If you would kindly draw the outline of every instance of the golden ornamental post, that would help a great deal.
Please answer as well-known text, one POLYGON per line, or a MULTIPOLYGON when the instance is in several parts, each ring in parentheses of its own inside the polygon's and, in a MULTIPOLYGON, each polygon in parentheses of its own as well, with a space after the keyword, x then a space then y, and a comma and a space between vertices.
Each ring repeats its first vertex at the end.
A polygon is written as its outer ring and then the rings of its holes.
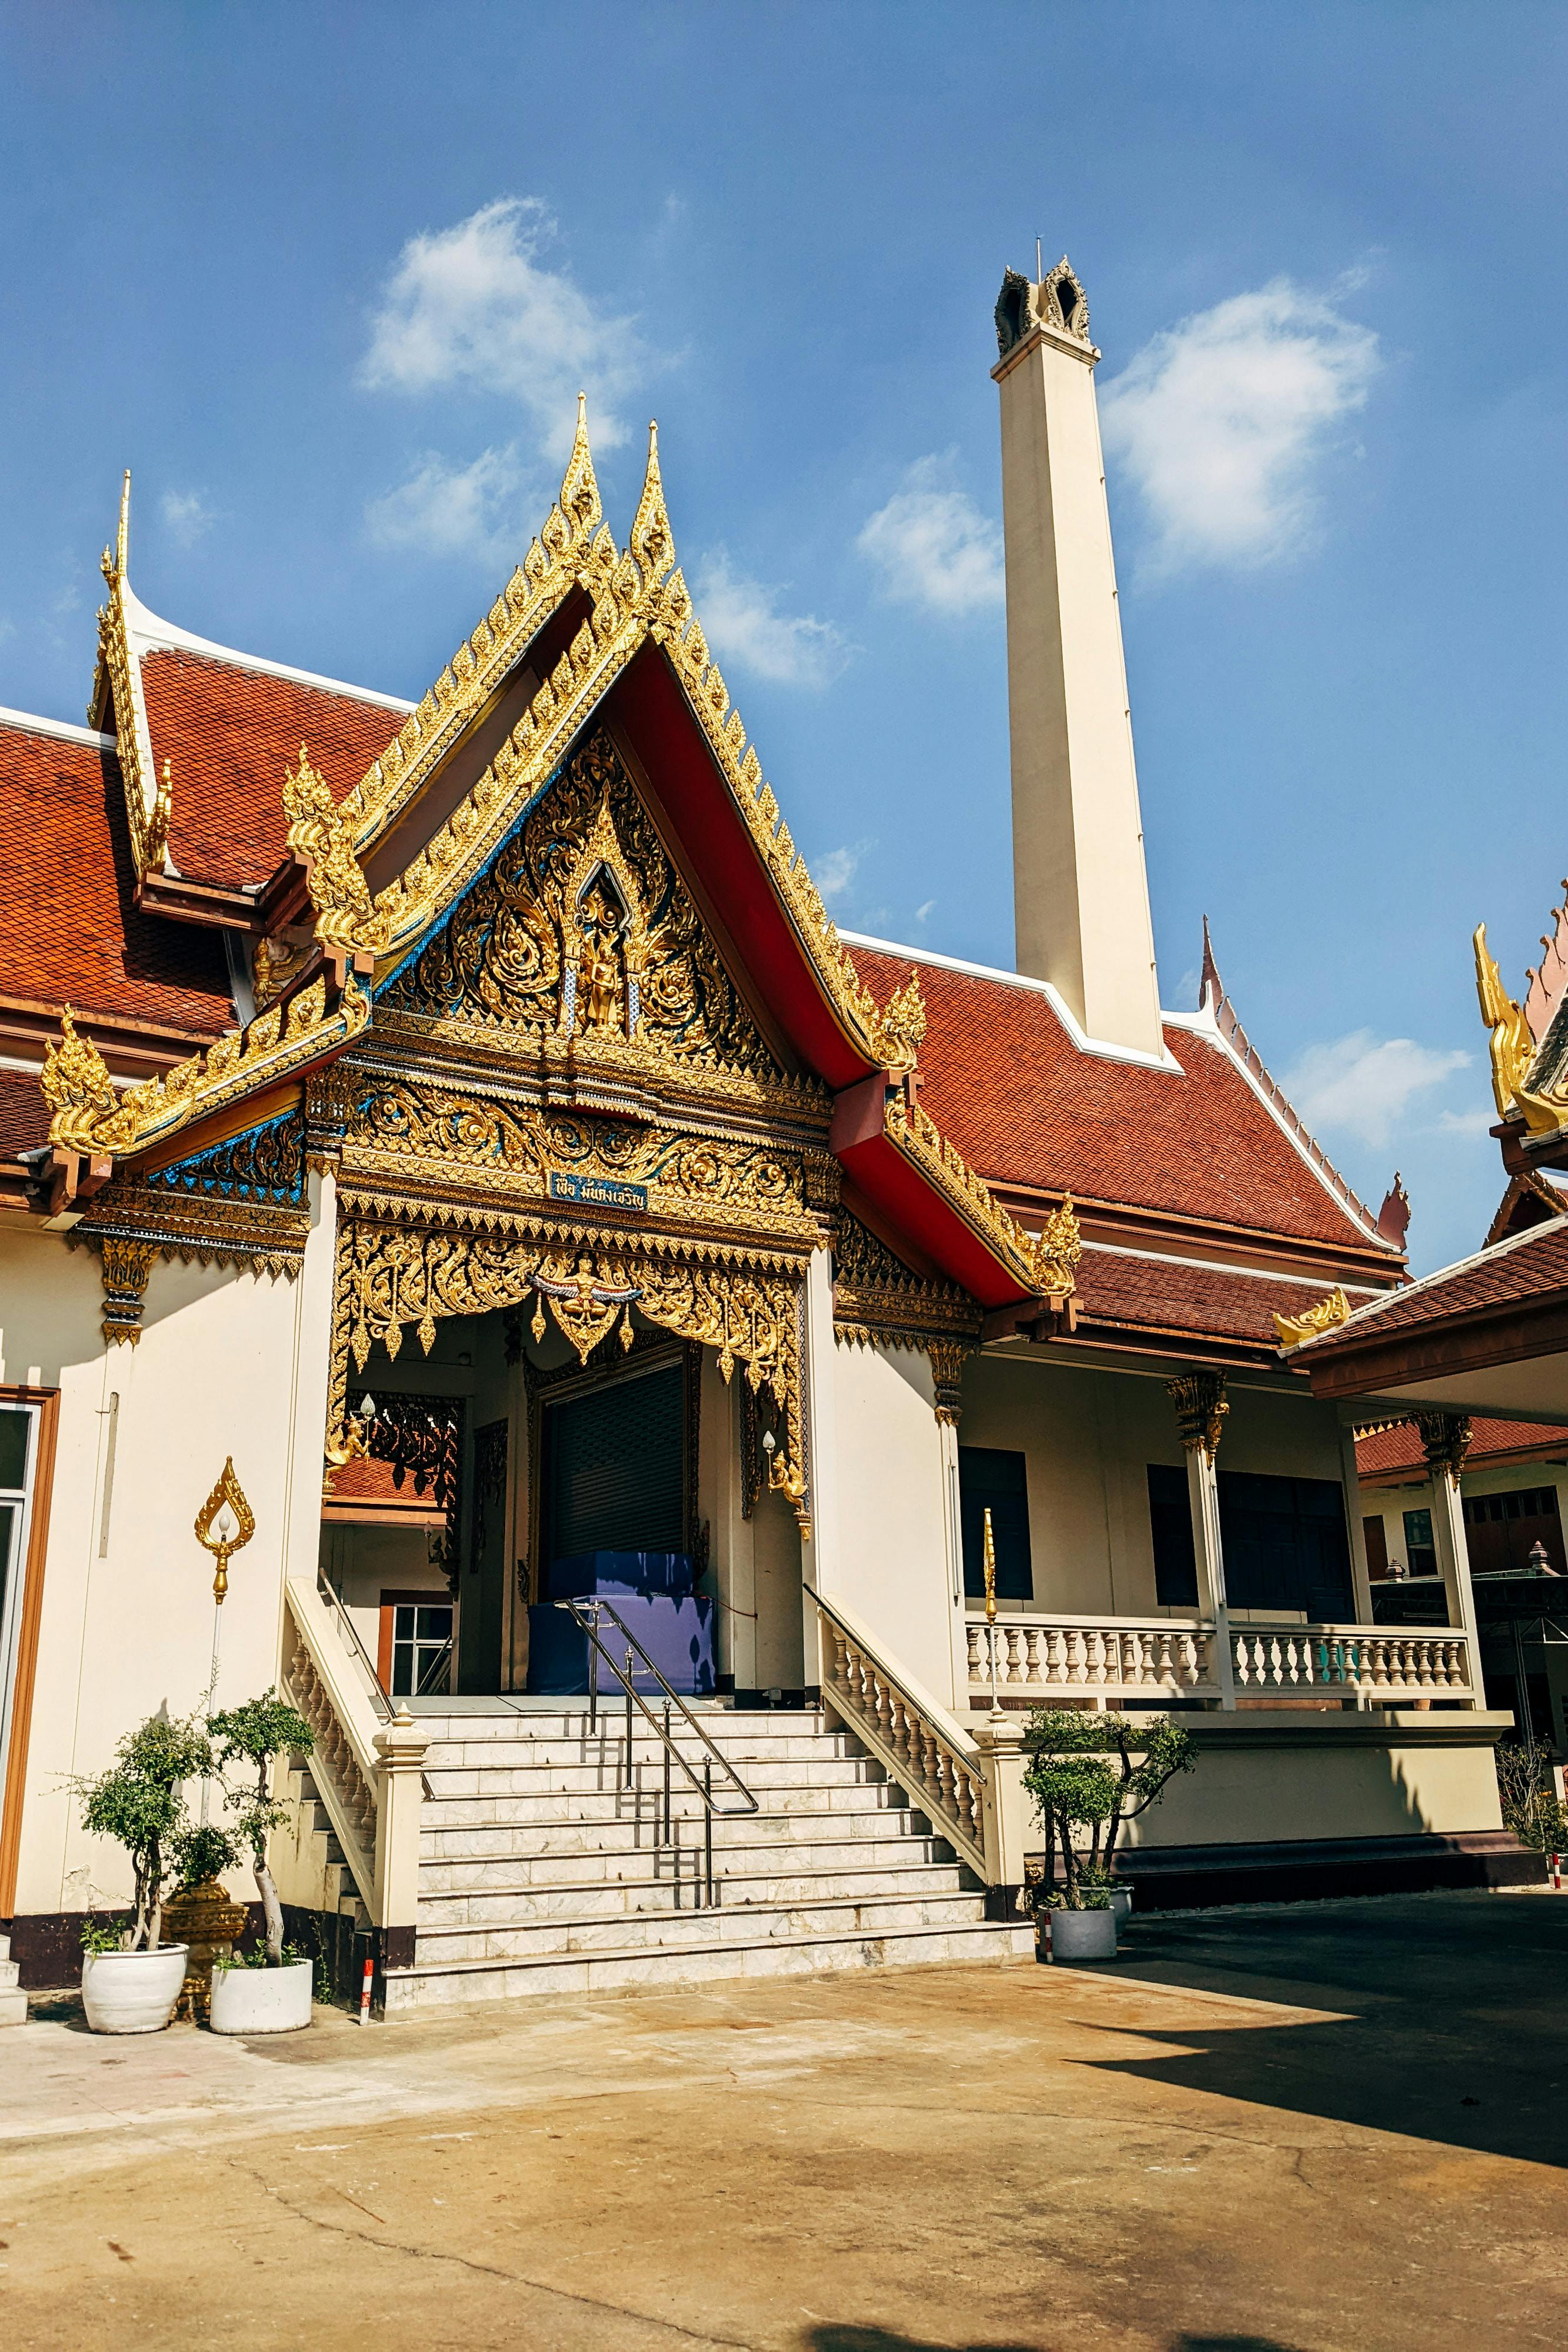
POLYGON ((987 1505, 984 1511, 984 1574, 986 1623, 993 1716, 1000 1713, 997 1682, 995 1576, 995 1556, 991 1507, 987 1505))
POLYGON ((255 1533, 255 1518, 237 1480, 231 1455, 226 1458, 224 1470, 196 1517, 194 1529, 198 1541, 214 1556, 216 1565, 213 1589, 215 1602, 220 1608, 227 1592, 227 1564, 233 1553, 247 1544, 255 1533))

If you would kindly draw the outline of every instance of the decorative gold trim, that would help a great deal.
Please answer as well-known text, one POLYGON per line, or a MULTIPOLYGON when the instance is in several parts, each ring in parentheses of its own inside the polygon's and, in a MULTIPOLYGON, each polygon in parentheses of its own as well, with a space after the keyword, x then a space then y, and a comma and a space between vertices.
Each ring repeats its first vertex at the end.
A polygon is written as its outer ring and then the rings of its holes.
POLYGON ((956 1343, 965 1353, 978 1341, 982 1317, 978 1304, 959 1286, 922 1281, 851 1212, 842 1209, 836 1224, 833 1247, 834 1330, 838 1344, 926 1349, 947 1343, 956 1343))
POLYGON ((753 1392, 766 1383, 784 1415, 787 1454, 802 1489, 792 1496, 804 1532, 809 1532, 809 1494, 804 1390, 804 1265, 783 1261, 771 1265, 731 1256, 726 1261, 623 1236, 574 1234, 574 1257, 514 1238, 429 1225, 417 1229, 363 1222, 346 1201, 337 1244, 327 1445, 329 1459, 344 1443, 350 1361, 361 1372, 378 1341, 395 1360, 410 1326, 428 1353, 440 1318, 518 1305, 534 1292, 538 1316, 547 1305, 584 1361, 632 1303, 647 1320, 718 1351, 720 1371, 727 1383, 739 1362, 753 1392))
POLYGON ((333 1012, 326 1012, 326 977, 320 975, 310 985, 169 1070, 162 1078, 137 1083, 117 1094, 98 1049, 76 1035, 69 1007, 63 1010, 61 1044, 47 1046, 38 1083, 52 1113, 49 1143, 79 1153, 128 1155, 162 1141, 190 1122, 298 1071, 362 1031, 370 1016, 370 1000, 350 975, 333 1012))
POLYGON ((1211 1467, 1215 1461, 1229 1405, 1225 1394, 1226 1374, 1211 1370, 1197 1370, 1167 1380, 1165 1385, 1175 1410, 1182 1444, 1190 1454, 1201 1450, 1211 1467))
POLYGON ((157 1249, 153 1242, 120 1234, 105 1234, 100 1242, 104 1304, 101 1332, 108 1344, 137 1344, 140 1338, 146 1287, 157 1249))
POLYGON ((205 1265, 228 1264, 291 1277, 300 1270, 310 1229, 309 1208, 234 1199, 216 1192, 192 1196, 119 1178, 96 1195, 73 1238, 87 1243, 144 1243, 157 1255, 205 1265))
POLYGON ((1353 1310, 1342 1287, 1337 1286, 1322 1301, 1296 1316, 1286 1316, 1276 1313, 1273 1317, 1281 1349, 1287 1349, 1344 1323, 1353 1310))
POLYGON ((932 1370, 934 1395, 933 1407, 937 1422, 956 1427, 962 1416, 962 1377, 963 1366, 974 1350, 972 1344, 965 1339, 932 1338, 925 1345, 932 1370))
POLYGON ((996 1202, 989 1188, 906 1088, 889 1090, 884 1115, 884 1133, 942 1195, 1017 1280, 1021 1290, 1054 1298, 1068 1298, 1075 1291, 1077 1268, 1081 1257, 1081 1238, 1070 1195, 1046 1219, 1040 1236, 1033 1237, 996 1202))
POLYGON ((166 761, 162 786, 157 776, 137 660, 132 655, 124 604, 128 575, 131 473, 125 470, 115 548, 104 550, 100 564, 109 589, 109 602, 98 614, 99 657, 89 724, 114 734, 124 793, 133 868, 138 879, 164 865, 173 782, 166 761), (105 730, 103 718, 111 716, 112 727, 105 730))
POLYGON ((1472 1442, 1473 1432, 1470 1415, 1435 1411, 1414 1412, 1410 1417, 1417 1431, 1429 1470, 1435 1478, 1445 1475, 1455 1488, 1458 1489, 1472 1442))

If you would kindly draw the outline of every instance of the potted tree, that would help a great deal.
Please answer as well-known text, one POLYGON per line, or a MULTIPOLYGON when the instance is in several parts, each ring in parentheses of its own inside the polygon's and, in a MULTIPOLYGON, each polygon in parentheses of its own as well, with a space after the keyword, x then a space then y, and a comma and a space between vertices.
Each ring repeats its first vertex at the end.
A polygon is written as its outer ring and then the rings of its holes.
POLYGON ((1131 1908, 1131 1890, 1112 1885, 1115 1850, 1123 1826, 1156 1802, 1173 1775, 1194 1769, 1193 1742, 1184 1728, 1164 1717, 1137 1719, 1109 1713, 1042 1709, 1032 1712, 1023 1745, 1030 1759, 1023 1776, 1047 1838, 1045 1865, 1036 1914, 1046 1914, 1053 1958, 1113 1958, 1118 1923, 1131 1908), (1058 1852, 1061 1856, 1061 1886, 1057 1884, 1058 1852))
POLYGON ((191 1718, 170 1718, 164 1710, 120 1740, 113 1764, 100 1775, 75 1779, 82 1827, 121 1844, 130 1859, 135 1888, 132 1916, 108 1926, 89 1924, 83 1937, 82 1996, 88 2023, 94 2032, 131 2033, 160 2031, 170 2022, 184 1976, 186 1946, 162 1941, 164 1890, 175 1861, 175 1842, 186 1821, 184 1783, 206 1777, 211 1769, 211 1742, 191 1718))
POLYGON ((210 2021, 214 2032, 247 2033, 299 2030, 310 2024, 313 1962, 284 1947, 282 1909, 267 1858, 268 1836, 287 1819, 287 1809, 272 1796, 273 1769, 279 1755, 311 1751, 314 1737, 304 1718, 271 1688, 259 1697, 209 1717, 208 1730, 216 1745, 219 1772, 240 1767, 242 1783, 226 1793, 237 1841, 249 1853, 265 1919, 264 1945, 252 1961, 218 1958, 214 1968, 210 2021))

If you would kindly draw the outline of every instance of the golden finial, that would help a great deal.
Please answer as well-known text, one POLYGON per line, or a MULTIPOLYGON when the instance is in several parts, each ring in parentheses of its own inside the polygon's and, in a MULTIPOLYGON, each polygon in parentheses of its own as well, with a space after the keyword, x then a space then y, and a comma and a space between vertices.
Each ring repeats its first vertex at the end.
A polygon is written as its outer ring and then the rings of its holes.
POLYGON ((919 982, 918 968, 911 964, 907 983, 892 993, 879 1018, 889 1050, 889 1068, 900 1076, 914 1067, 927 1030, 927 1010, 919 982))
POLYGON ((991 1506, 986 1506, 984 1514, 984 1573, 986 1622, 994 1624, 997 1616, 995 1592, 995 1558, 991 1506))
POLYGON ((131 488, 132 478, 131 469, 127 467, 124 471, 116 543, 116 571, 122 580, 128 572, 131 488))
POLYGON ((675 565, 673 538, 665 502, 658 457, 657 420, 649 421, 648 453, 644 483, 629 541, 629 550, 642 573, 645 591, 653 589, 675 565))
POLYGON ((116 1106, 115 1091, 104 1059, 90 1040, 77 1035, 71 1007, 62 1007, 60 1043, 47 1043, 39 1076, 40 1090, 51 1113, 49 1143, 83 1150, 94 1149, 95 1128, 116 1106))
POLYGON ((1487 948, 1485 923, 1479 924, 1473 936, 1478 996, 1482 1020, 1491 1033, 1489 1048, 1494 1095, 1500 1117, 1506 1118, 1519 1097, 1535 1055, 1535 1045, 1522 1010, 1503 988, 1498 965, 1487 948))
POLYGON ((172 764, 166 756, 155 794, 153 807, 149 817, 143 841, 143 870, 150 873, 163 863, 166 855, 172 812, 172 764))
POLYGON ((199 1542, 214 1555, 217 1566, 213 1585, 215 1602, 221 1607, 227 1591, 227 1565, 232 1553, 247 1545, 256 1531, 253 1513, 235 1474, 232 1456, 226 1457, 224 1470, 195 1521, 195 1532, 199 1542))
POLYGON ((585 539, 601 520, 602 509, 587 432, 585 392, 580 391, 574 439, 557 502, 575 539, 585 539))

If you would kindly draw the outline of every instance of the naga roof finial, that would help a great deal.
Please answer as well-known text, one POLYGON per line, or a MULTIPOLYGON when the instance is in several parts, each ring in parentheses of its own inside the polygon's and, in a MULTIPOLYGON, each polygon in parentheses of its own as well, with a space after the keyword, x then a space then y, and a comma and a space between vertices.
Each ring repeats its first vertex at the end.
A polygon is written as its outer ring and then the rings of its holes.
POLYGON ((602 509, 587 432, 585 392, 579 391, 575 431, 559 496, 559 505, 575 540, 585 540, 600 521, 602 509))
POLYGON ((127 467, 124 471, 116 541, 116 571, 122 580, 128 572, 131 488, 132 479, 131 468, 127 467))

